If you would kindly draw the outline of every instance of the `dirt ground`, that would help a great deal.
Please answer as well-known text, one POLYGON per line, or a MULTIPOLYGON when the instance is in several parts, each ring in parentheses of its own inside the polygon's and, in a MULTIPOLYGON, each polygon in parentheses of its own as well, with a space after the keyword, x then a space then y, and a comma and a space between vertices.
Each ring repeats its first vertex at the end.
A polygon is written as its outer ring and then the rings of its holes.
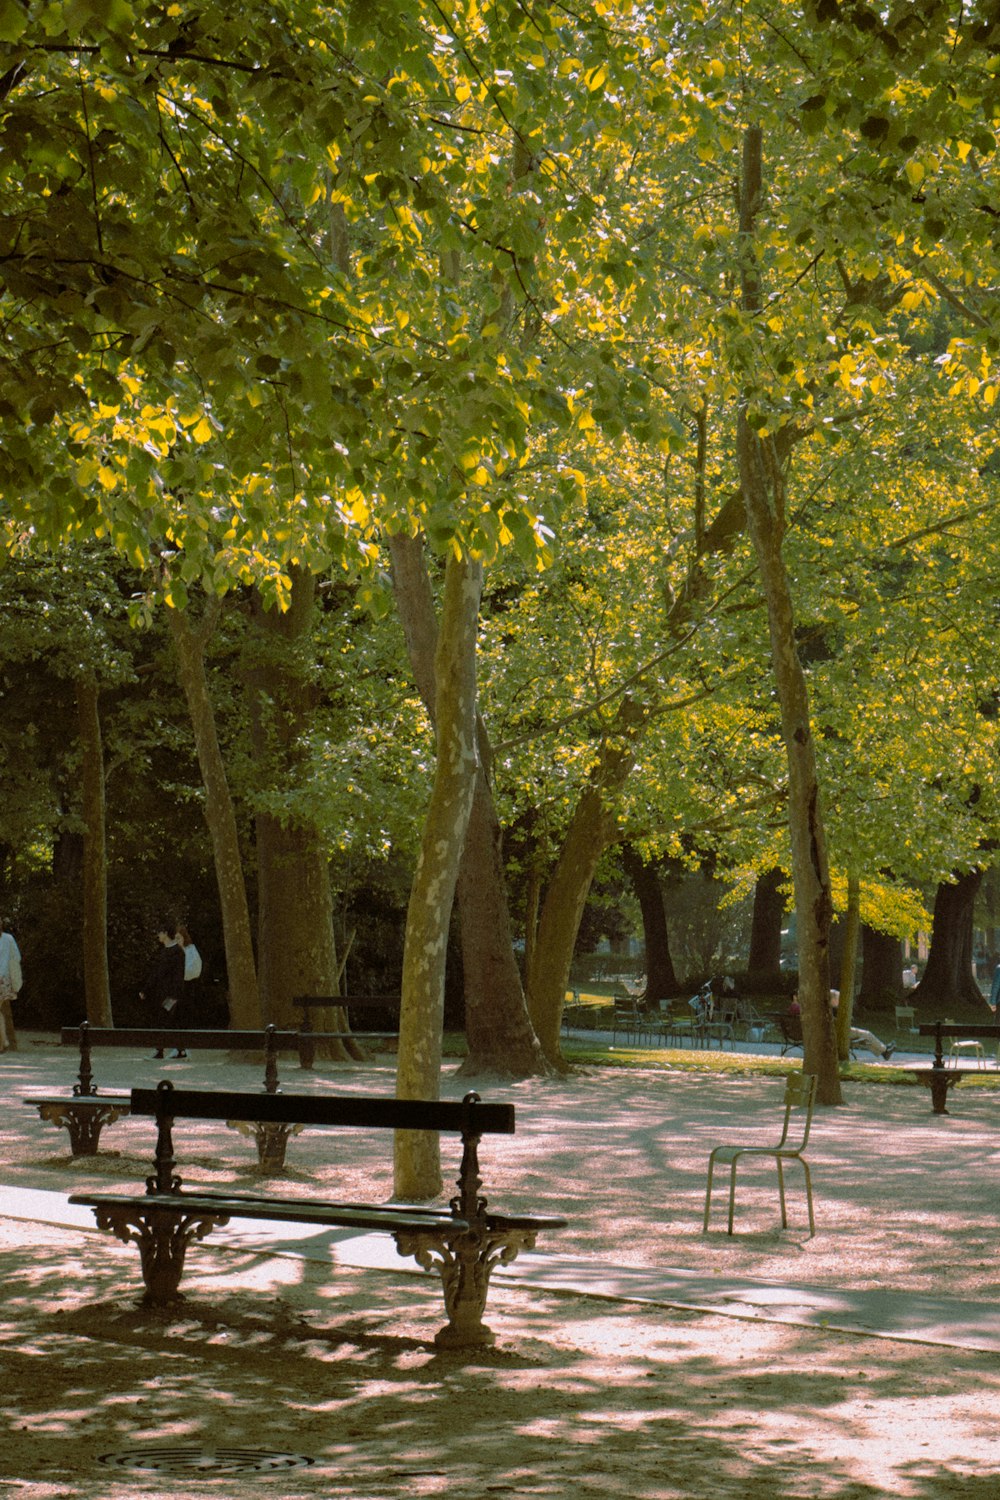
MULTIPOLYGON (((995 1500, 1000 1484, 1000 1355, 920 1343, 495 1281, 487 1314, 499 1340, 491 1351, 441 1352, 432 1343, 442 1315, 437 1281, 411 1271, 362 1269, 226 1242, 226 1229, 189 1252, 184 1305, 168 1314, 136 1308, 137 1252, 96 1231, 0 1216, 0 1388, 3 1394, 0 1494, 35 1500, 136 1496, 406 1497, 507 1495, 684 1500, 693 1497, 995 1500)), ((517 1136, 483 1144, 484 1190, 494 1207, 564 1213, 570 1225, 538 1245, 541 1253, 614 1267, 679 1268, 791 1287, 887 1288, 985 1302, 997 1298, 998 1091, 958 1089, 948 1118, 932 1117, 925 1089, 851 1084, 847 1105, 818 1113, 811 1146, 818 1235, 809 1239, 799 1177, 790 1184, 791 1229, 780 1230, 773 1174, 749 1171, 740 1186, 736 1235, 701 1231, 707 1153, 715 1143, 771 1136, 782 1087, 773 1079, 678 1072, 665 1067, 647 1071, 590 1070, 556 1082, 479 1085, 481 1094, 517 1105, 517 1136)), ((100 1157, 72 1161, 66 1137, 21 1103, 23 1094, 72 1084, 73 1053, 30 1036, 0 1061, 5 1127, 0 1156, 0 1184, 56 1194, 144 1181, 153 1144, 150 1122, 126 1119, 104 1133, 100 1157)), ((391 1195, 390 1147, 354 1133, 312 1131, 290 1143, 288 1171, 272 1190, 378 1199, 391 1195)), ((176 1128, 175 1147, 184 1180, 260 1190, 252 1145, 209 1122, 176 1128)), ((165 1071, 191 1087, 257 1087, 255 1069, 206 1054, 172 1064, 114 1052, 94 1055, 98 1083, 111 1089, 152 1082, 165 1071)), ((284 1089, 393 1092, 391 1064, 349 1069, 326 1063, 304 1076, 291 1061, 282 1067, 284 1089)), ((444 1092, 458 1096, 468 1085, 448 1078, 444 1092)), ((458 1167, 446 1150, 446 1177, 458 1167)))

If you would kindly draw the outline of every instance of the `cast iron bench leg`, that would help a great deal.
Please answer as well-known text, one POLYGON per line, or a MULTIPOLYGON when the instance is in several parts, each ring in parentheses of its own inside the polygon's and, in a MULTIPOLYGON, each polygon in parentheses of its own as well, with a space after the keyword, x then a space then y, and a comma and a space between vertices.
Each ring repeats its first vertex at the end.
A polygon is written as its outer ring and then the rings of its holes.
POLYGON ((284 1168, 287 1144, 291 1137, 301 1133, 304 1128, 302 1124, 287 1124, 279 1122, 256 1122, 233 1120, 227 1122, 228 1127, 238 1130, 242 1134, 255 1140, 258 1153, 258 1161, 261 1168, 267 1172, 279 1171, 284 1168))
POLYGON ((495 1231, 472 1230, 456 1233, 421 1231, 396 1232, 394 1236, 400 1254, 413 1256, 425 1270, 437 1270, 440 1274, 448 1322, 435 1336, 436 1345, 455 1348, 493 1345, 496 1336, 483 1321, 491 1273, 495 1266, 510 1264, 521 1250, 534 1248, 537 1231, 506 1229, 495 1231))
POLYGON ((110 1124, 129 1113, 129 1107, 107 1103, 94 1106, 89 1104, 78 1107, 71 1100, 64 1103, 40 1103, 38 1107, 39 1117, 68 1130, 72 1157, 97 1155, 101 1130, 105 1124, 110 1124))
POLYGON ((189 1213, 166 1209, 113 1205, 95 1206, 98 1228, 111 1231, 123 1243, 134 1243, 138 1245, 145 1291, 142 1301, 145 1305, 160 1306, 184 1300, 184 1295, 179 1290, 188 1245, 195 1240, 203 1240, 213 1229, 228 1224, 228 1215, 201 1210, 189 1213))

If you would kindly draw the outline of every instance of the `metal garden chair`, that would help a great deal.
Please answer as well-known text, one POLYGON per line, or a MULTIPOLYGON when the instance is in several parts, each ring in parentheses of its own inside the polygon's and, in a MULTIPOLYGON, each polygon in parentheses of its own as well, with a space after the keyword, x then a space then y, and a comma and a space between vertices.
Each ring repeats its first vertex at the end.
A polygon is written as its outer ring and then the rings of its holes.
POLYGON ((808 1142, 817 1084, 814 1074, 792 1073, 786 1077, 784 1100, 784 1119, 780 1140, 772 1146, 744 1145, 724 1145, 714 1148, 709 1157, 708 1174, 703 1230, 707 1233, 710 1218, 713 1177, 716 1165, 726 1164, 730 1169, 728 1232, 733 1233, 734 1210, 737 1166, 742 1158, 748 1156, 773 1157, 776 1163, 783 1229, 788 1227, 784 1175, 785 1163, 795 1161, 801 1164, 805 1178, 810 1234, 815 1236, 815 1227, 810 1170, 802 1154, 808 1142), (796 1117, 794 1137, 792 1134, 793 1113, 796 1117))

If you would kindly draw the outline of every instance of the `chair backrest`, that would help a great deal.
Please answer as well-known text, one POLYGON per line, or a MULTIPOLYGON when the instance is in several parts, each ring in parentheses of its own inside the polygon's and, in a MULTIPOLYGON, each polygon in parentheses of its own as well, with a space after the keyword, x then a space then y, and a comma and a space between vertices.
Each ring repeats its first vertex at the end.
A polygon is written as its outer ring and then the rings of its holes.
POLYGON ((803 1150, 808 1142, 817 1086, 817 1076, 800 1072, 787 1074, 784 1098, 784 1121, 780 1144, 790 1149, 803 1150), (789 1140, 792 1115, 795 1110, 801 1111, 801 1135, 797 1131, 794 1140, 789 1140))
POLYGON ((906 1006, 895 1006, 895 1018, 897 1027, 904 1025, 911 1028, 913 1024, 915 1015, 915 1008, 906 1006))

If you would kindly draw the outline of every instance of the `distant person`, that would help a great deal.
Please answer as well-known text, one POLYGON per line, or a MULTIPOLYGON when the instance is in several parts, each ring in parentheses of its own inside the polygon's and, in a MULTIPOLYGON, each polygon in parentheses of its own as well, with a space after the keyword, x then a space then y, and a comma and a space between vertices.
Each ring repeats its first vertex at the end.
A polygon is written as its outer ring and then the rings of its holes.
MULTIPOLYGON (((155 1026, 176 1025, 184 984, 184 950, 180 942, 176 925, 172 920, 164 920, 158 929, 157 936, 160 947, 150 965, 140 998, 152 1009, 151 1024, 155 1026)), ((162 1058, 164 1054, 162 1047, 154 1052, 153 1058, 162 1058)), ((173 1055, 177 1058, 187 1057, 187 1053, 179 1049, 173 1055)))
POLYGON ((12 1003, 22 986, 21 955, 16 941, 8 928, 7 919, 0 919, 0 1052, 17 1049, 17 1040, 12 1008, 12 1003))
POLYGON ((1000 960, 995 965, 993 972, 989 1002, 997 1013, 997 1019, 1000 1020, 1000 960))
POLYGON ((792 997, 786 1012, 787 1015, 792 1018, 798 1018, 801 1014, 801 1008, 796 993, 792 997))
POLYGON ((902 984, 904 991, 909 991, 913 989, 917 986, 917 970, 914 964, 904 968, 902 972, 902 984))
MULTIPOLYGON (((896 1044, 894 1040, 887 1045, 883 1043, 871 1032, 862 1028, 851 1026, 850 1031, 850 1042, 852 1047, 862 1047, 868 1050, 874 1055, 885 1060, 890 1059, 896 1048, 896 1044)), ((830 989, 830 1006, 835 1018, 838 1012, 840 999, 840 990, 830 989)))
POLYGON ((202 973, 202 960, 199 952, 191 937, 190 933, 185 926, 179 924, 177 928, 177 935, 184 954, 184 979, 186 984, 190 984, 199 979, 202 973))

